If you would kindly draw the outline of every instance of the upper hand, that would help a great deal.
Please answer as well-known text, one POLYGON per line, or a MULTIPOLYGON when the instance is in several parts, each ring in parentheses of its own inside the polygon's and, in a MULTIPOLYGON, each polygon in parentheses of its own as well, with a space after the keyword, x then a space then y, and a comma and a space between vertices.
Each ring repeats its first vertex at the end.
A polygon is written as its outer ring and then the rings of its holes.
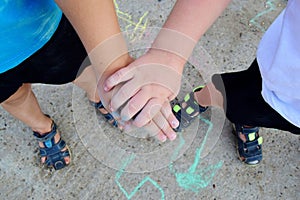
POLYGON ((140 111, 140 112, 134 120, 133 124, 139 127, 149 124, 161 109, 164 103, 174 99, 178 94, 180 87, 183 64, 182 60, 174 58, 167 55, 169 54, 159 50, 149 51, 149 52, 129 65, 117 71, 106 80, 104 84, 104 90, 108 92, 109 91, 116 86, 122 83, 123 85, 114 92, 109 105, 109 109, 112 111, 117 111, 123 104, 124 106, 120 112, 120 116, 123 121, 128 121, 140 111))

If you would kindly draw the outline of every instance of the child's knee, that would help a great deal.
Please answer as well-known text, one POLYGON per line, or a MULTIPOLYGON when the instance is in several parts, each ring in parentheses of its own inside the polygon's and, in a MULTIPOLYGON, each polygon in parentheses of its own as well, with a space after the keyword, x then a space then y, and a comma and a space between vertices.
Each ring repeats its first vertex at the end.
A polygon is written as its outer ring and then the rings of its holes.
POLYGON ((28 97, 32 92, 31 88, 31 84, 23 84, 17 91, 6 100, 0 104, 3 105, 12 105, 18 103, 24 102, 27 97, 28 99, 28 97))

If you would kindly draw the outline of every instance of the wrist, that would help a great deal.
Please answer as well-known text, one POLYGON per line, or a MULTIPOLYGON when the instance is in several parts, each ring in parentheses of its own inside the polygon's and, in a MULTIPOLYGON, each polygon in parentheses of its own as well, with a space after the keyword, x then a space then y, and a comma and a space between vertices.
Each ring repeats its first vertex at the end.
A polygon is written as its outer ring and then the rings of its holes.
POLYGON ((192 38, 178 31, 176 31, 171 29, 163 28, 159 33, 152 45, 151 49, 161 50, 161 52, 166 52, 165 54, 172 58, 172 60, 176 60, 182 64, 182 63, 187 61, 191 54, 197 42, 192 38))
POLYGON ((129 64, 132 60, 128 53, 128 51, 126 43, 121 33, 113 36, 101 43, 96 47, 92 50, 90 51, 88 55, 90 59, 92 65, 96 71, 98 78, 102 77, 104 74, 109 75, 113 73, 119 69, 129 64))
MULTIPOLYGON (((97 72, 99 83, 104 83, 105 80, 112 75, 117 71, 125 67, 135 60, 133 58, 128 55, 130 54, 124 54, 113 61, 108 65, 105 68, 101 73, 98 69, 97 72)), ((99 66, 98 67, 99 69, 99 66)))
POLYGON ((105 69, 102 74, 102 76, 106 78, 114 73, 120 69, 125 67, 135 60, 127 53, 119 57, 110 63, 105 69))
POLYGON ((176 54, 175 53, 160 49, 152 48, 148 51, 148 53, 149 55, 154 57, 157 62, 164 65, 168 66, 172 68, 177 72, 181 74, 182 74, 184 67, 184 66, 187 61, 187 60, 180 56, 179 56, 176 54))

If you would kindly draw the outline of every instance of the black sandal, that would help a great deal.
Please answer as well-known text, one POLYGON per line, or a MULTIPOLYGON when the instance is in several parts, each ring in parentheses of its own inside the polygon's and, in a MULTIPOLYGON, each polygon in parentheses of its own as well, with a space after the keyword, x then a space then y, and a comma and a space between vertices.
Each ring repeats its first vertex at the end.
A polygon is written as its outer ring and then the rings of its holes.
POLYGON ((259 128, 257 127, 250 127, 252 128, 242 126, 237 124, 235 124, 234 128, 234 132, 237 138, 237 147, 239 159, 246 164, 251 165, 255 165, 259 164, 262 159, 262 147, 263 139, 259 134, 259 128), (240 137, 241 134, 245 136, 246 141, 243 141, 240 137))
POLYGON ((38 141, 43 143, 44 147, 39 147, 41 157, 46 157, 46 159, 44 163, 47 167, 52 167, 56 170, 62 169, 63 168, 70 164, 71 163, 66 163, 64 158, 66 157, 70 157, 70 162, 71 160, 70 150, 68 147, 65 142, 65 141, 60 138, 58 142, 56 144, 54 138, 57 133, 57 128, 56 124, 52 120, 51 130, 50 132, 43 134, 45 135, 39 135, 41 134, 37 132, 33 132, 33 134, 37 139, 38 141), (63 150, 66 146, 66 150, 62 151, 63 150))
POLYGON ((193 120, 201 113, 207 110, 208 107, 204 107, 198 104, 196 100, 194 98, 194 92, 200 91, 204 86, 199 86, 195 88, 194 87, 193 92, 188 93, 184 98, 184 100, 177 104, 173 106, 173 112, 179 122, 179 126, 175 129, 173 129, 177 132, 182 130, 182 128, 184 128, 188 127, 193 120), (184 102, 186 104, 184 108, 182 105, 183 105, 184 102))

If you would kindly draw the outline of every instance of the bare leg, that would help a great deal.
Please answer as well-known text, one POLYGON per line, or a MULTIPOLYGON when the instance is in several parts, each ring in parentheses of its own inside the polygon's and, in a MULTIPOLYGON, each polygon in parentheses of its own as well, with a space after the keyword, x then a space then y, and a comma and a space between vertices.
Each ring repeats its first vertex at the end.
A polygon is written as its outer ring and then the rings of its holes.
MULTIPOLYGON (((52 120, 46 116, 44 114, 41 110, 36 98, 34 94, 31 89, 31 84, 24 84, 16 92, 0 105, 12 115, 30 127, 34 131, 40 133, 41 136, 45 133, 48 133, 51 129, 52 120)), ((55 135, 55 143, 61 138, 59 133, 55 135)), ((65 161, 67 164, 70 162, 70 158, 66 156, 65 161)), ((41 161, 44 162, 46 158, 44 156, 41 161)), ((43 143, 39 143, 40 146, 43 147, 43 143)), ((64 151, 65 149, 61 150, 64 151)))
MULTIPOLYGON (((126 66, 134 60, 126 54, 122 56, 109 65, 108 69, 103 73, 100 81, 98 82, 96 75, 96 73, 95 69, 91 66, 86 67, 80 75, 80 76, 76 78, 73 82, 76 85, 85 91, 87 94, 88 99, 93 102, 97 103, 101 100, 105 102, 105 99, 107 101, 112 92, 108 92, 106 96, 102 96, 100 100, 98 88, 99 89, 99 88, 103 90, 103 87, 98 87, 98 84, 102 85, 106 77, 113 73, 124 66, 126 66)), ((98 110, 100 111, 104 115, 110 112, 104 108, 102 108, 98 110)), ((118 119, 113 119, 108 121, 110 124, 114 123, 114 120, 120 120, 118 119)), ((123 129, 123 128, 120 123, 119 125, 118 123, 118 128, 123 129)))
POLYGON ((100 100, 100 98, 97 91, 97 79, 95 73, 95 72, 92 66, 89 66, 84 69, 84 70, 80 75, 80 76, 76 78, 73 82, 76 85, 85 91, 87 94, 88 99, 94 102, 99 102, 100 100))
POLYGON ((194 97, 195 99, 198 103, 199 104, 204 107, 209 106, 213 106, 223 108, 223 97, 221 93, 215 88, 214 84, 210 82, 204 88, 199 91, 194 93, 194 97))
MULTIPOLYGON (((79 77, 74 80, 73 83, 85 91, 89 100, 96 103, 100 101, 100 98, 97 91, 97 79, 95 73, 95 72, 92 66, 87 66, 89 67, 86 67, 79 77)), ((102 108, 103 109, 99 109, 101 113, 106 114, 109 112, 106 109, 102 108)))

